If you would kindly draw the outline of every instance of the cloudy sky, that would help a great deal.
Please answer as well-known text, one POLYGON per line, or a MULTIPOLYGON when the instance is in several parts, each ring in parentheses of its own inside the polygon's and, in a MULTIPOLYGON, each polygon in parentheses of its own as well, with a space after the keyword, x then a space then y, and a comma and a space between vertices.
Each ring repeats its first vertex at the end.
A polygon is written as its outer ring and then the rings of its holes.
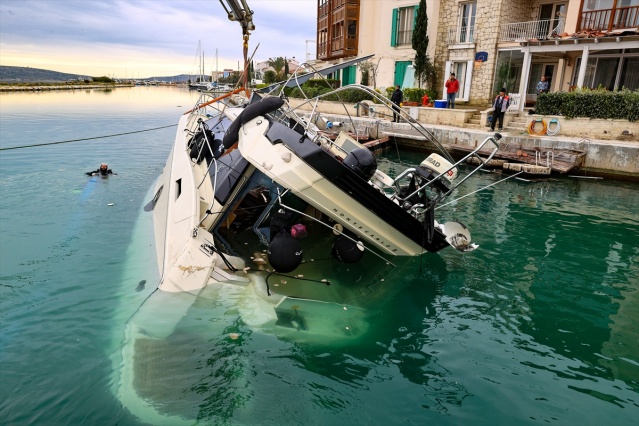
MULTIPOLYGON (((94 76, 135 77, 167 76, 185 73, 198 73, 197 43, 201 40, 206 72, 210 73, 216 66, 215 53, 217 48, 219 69, 228 68, 237 69, 242 57, 241 27, 238 23, 229 21, 219 0, 0 0, 0 65, 23 66, 94 76)), ((305 42, 316 38, 316 0, 246 0, 254 14, 255 30, 249 39, 249 56, 260 43, 254 58, 259 61, 278 56, 296 57, 297 61, 304 62, 307 49, 314 58, 315 42, 305 42)))

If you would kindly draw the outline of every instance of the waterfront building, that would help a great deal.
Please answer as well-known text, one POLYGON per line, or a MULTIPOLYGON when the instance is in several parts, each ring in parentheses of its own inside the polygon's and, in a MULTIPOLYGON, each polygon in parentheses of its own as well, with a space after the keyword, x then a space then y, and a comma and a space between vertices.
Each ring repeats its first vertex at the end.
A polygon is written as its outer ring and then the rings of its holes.
MULTIPOLYGON (((546 77, 551 91, 567 91, 579 87, 617 89, 639 89, 639 0, 473 0, 428 0, 427 4, 429 43, 429 55, 439 74, 437 91, 445 98, 444 81, 452 71, 460 81, 460 91, 456 100, 476 105, 486 105, 502 87, 506 87, 513 100, 511 109, 520 110, 536 101, 536 85, 542 75, 546 77)), ((317 59, 333 63, 374 53, 375 87, 382 88, 398 84, 404 87, 415 87, 412 65, 415 53, 411 45, 416 13, 420 1, 390 0, 369 1, 351 0, 318 0, 317 59)), ((344 84, 361 82, 361 71, 354 65, 335 75, 344 84)))

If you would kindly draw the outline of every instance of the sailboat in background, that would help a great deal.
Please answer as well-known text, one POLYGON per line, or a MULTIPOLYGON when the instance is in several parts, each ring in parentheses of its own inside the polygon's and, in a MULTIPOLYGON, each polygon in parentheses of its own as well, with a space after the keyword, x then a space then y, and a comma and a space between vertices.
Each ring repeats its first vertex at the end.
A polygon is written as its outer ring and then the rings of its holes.
POLYGON ((196 90, 206 90, 208 86, 208 83, 204 81, 204 53, 201 49, 201 41, 199 41, 196 56, 199 60, 199 74, 198 81, 193 82, 189 83, 189 89, 196 90))

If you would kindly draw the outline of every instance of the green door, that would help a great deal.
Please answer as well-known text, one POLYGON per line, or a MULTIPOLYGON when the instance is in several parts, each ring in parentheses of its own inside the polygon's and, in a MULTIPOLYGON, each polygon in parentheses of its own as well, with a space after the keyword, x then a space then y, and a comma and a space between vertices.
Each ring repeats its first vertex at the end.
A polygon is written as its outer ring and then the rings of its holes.
POLYGON ((344 68, 342 71, 342 86, 346 85, 353 84, 355 83, 356 73, 356 67, 355 65, 344 68))
POLYGON ((401 86, 403 84, 406 71, 407 67, 412 64, 412 61, 396 61, 395 65, 394 86, 399 85, 401 86))

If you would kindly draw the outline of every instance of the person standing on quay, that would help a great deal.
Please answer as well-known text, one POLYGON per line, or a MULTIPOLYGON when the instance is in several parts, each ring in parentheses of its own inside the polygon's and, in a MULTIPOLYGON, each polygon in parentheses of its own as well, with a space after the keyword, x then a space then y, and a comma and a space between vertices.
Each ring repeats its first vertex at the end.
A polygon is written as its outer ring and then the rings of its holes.
POLYGON ((503 130, 503 121, 505 113, 509 106, 510 102, 509 98, 506 94, 506 88, 501 88, 499 95, 495 99, 493 105, 494 110, 493 115, 491 122, 491 131, 494 131, 498 119, 499 121, 499 131, 503 130))
POLYGON ((459 82, 456 78, 455 74, 451 72, 450 77, 446 82, 445 85, 447 92, 447 108, 454 109, 455 98, 457 93, 459 90, 459 82))
POLYGON ((394 116, 393 122, 398 122, 400 121, 400 117, 399 112, 401 102, 402 104, 403 98, 403 93, 400 88, 400 85, 397 85, 395 90, 394 91, 391 96, 391 101, 393 104, 393 118, 394 116))

